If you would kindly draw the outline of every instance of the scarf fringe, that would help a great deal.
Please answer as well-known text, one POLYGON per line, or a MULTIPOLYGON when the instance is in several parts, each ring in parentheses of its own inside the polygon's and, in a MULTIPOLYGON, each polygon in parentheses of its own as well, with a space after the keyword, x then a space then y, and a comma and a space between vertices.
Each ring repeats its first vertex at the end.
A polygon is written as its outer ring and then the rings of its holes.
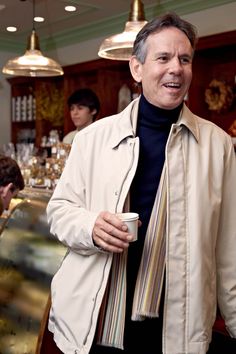
POLYGON ((133 314, 131 318, 132 321, 144 321, 146 317, 147 318, 159 318, 159 314, 155 313, 152 313, 144 311, 145 312, 142 312, 138 314, 133 314))
POLYGON ((124 348, 123 343, 112 342, 102 341, 97 341, 96 344, 101 346, 105 346, 110 348, 113 347, 111 348, 115 348, 119 349, 124 350, 124 348))

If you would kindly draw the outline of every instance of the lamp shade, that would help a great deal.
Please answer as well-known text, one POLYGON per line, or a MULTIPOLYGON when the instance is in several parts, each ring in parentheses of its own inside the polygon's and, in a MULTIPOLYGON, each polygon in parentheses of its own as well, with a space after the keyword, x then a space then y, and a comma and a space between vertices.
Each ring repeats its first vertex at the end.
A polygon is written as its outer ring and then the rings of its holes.
POLYGON ((40 50, 38 37, 34 29, 33 29, 28 41, 27 49, 24 55, 13 59, 10 59, 3 68, 2 72, 5 74, 17 76, 45 77, 48 76, 59 76, 64 74, 63 70, 61 66, 57 62, 50 58, 43 56, 40 50))
POLYGON ((104 40, 99 50, 98 55, 104 58, 116 60, 129 60, 132 54, 133 44, 135 40, 137 34, 146 23, 148 21, 128 21, 125 26, 125 30, 121 33, 110 37, 104 40))
POLYGON ((98 55, 103 58, 115 60, 129 60, 132 54, 133 45, 137 34, 147 22, 145 19, 143 4, 140 0, 133 0, 131 4, 131 8, 129 16, 129 21, 126 22, 124 31, 121 33, 112 36, 104 40, 99 48, 98 55))

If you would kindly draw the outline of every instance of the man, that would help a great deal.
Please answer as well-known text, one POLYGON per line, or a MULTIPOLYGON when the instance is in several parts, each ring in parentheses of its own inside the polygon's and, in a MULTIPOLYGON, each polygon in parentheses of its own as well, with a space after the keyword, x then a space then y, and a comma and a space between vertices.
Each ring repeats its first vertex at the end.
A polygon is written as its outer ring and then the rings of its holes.
POLYGON ((234 151, 230 137, 217 126, 192 114, 183 101, 191 83, 193 55, 196 41, 196 33, 194 27, 174 14, 167 14, 148 23, 137 35, 130 64, 131 75, 142 87, 142 96, 133 101, 123 112, 96 122, 77 135, 72 145, 72 150, 60 180, 48 205, 47 213, 52 233, 64 244, 68 246, 68 252, 52 283, 52 303, 49 322, 49 328, 57 345, 63 353, 104 354, 122 353, 161 354, 205 354, 209 347, 218 304, 231 336, 236 337, 236 265, 235 258, 236 244, 235 193, 236 168, 234 151), (128 210, 139 213, 141 223, 137 242, 131 242, 133 237, 116 214, 128 210))
POLYGON ((68 133, 63 139, 63 143, 71 144, 74 138, 76 133, 89 125, 94 122, 99 112, 100 108, 100 103, 98 98, 94 91, 88 88, 84 88, 75 91, 68 99, 67 103, 70 111, 71 119, 74 124, 76 129, 68 133))
POLYGON ((24 189, 24 180, 19 167, 16 161, 9 157, 8 156, 0 155, 0 216, 3 211, 8 209, 12 198, 16 196, 20 190, 24 189))

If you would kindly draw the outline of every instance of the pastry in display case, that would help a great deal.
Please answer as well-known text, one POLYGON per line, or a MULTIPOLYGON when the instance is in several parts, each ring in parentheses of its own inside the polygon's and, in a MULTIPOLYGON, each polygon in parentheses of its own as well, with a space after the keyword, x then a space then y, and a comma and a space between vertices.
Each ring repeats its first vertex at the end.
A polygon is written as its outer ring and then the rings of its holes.
POLYGON ((17 198, 17 202, 5 220, 1 223, 0 236, 0 354, 36 354, 38 345, 39 335, 48 305, 50 297, 50 287, 52 278, 60 265, 66 253, 66 248, 54 238, 50 233, 46 217, 46 207, 50 194, 34 191, 17 198))

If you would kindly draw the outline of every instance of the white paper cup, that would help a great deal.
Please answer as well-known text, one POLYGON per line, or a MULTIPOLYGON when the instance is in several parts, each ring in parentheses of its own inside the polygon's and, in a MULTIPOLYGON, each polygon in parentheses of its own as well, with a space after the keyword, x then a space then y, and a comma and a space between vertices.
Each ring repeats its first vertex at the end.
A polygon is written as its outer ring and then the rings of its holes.
POLYGON ((126 212, 128 213, 117 213, 116 215, 123 221, 124 221, 128 228, 128 232, 133 235, 134 235, 134 240, 133 238, 132 242, 137 240, 138 230, 138 224, 139 214, 131 212, 126 212))

